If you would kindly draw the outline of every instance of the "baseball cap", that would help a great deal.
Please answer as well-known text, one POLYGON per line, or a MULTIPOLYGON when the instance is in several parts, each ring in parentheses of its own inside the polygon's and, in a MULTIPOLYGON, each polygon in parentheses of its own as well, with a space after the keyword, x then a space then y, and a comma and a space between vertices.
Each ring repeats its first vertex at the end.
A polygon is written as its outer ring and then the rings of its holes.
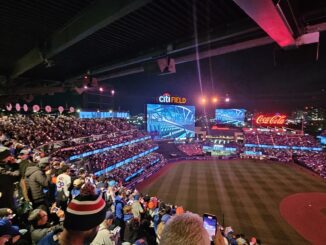
POLYGON ((0 236, 7 235, 15 236, 20 234, 19 231, 19 227, 17 226, 12 226, 11 222, 9 220, 5 219, 0 219, 0 236))

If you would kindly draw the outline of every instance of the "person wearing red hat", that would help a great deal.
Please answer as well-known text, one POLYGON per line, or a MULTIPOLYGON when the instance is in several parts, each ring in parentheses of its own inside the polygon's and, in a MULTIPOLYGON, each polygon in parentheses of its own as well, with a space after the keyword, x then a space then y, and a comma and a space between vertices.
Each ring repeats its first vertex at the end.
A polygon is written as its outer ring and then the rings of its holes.
POLYGON ((106 214, 106 204, 103 198, 99 195, 95 195, 95 186, 92 190, 92 184, 87 182, 82 189, 80 195, 79 195, 69 203, 65 214, 64 229, 61 235, 59 240, 61 245, 80 244, 90 243, 95 237, 98 231, 99 225, 104 221, 106 214))

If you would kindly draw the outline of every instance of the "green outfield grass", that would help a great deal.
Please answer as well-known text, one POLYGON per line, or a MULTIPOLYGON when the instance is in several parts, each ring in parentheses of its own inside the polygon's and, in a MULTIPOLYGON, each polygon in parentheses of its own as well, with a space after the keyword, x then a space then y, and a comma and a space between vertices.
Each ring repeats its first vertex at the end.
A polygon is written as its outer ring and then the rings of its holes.
POLYGON ((201 214, 206 212, 216 214, 221 224, 224 216, 225 227, 230 225, 239 233, 244 233, 247 238, 253 235, 261 239, 264 244, 297 244, 310 244, 305 240, 280 216, 279 205, 282 199, 287 196, 295 193, 304 192, 326 192, 326 183, 317 177, 310 175, 307 171, 275 163, 256 162, 251 160, 234 160, 228 161, 220 160, 212 161, 184 161, 173 164, 162 171, 160 175, 149 180, 148 184, 138 187, 145 194, 155 195, 166 202, 184 206, 188 210, 201 214))

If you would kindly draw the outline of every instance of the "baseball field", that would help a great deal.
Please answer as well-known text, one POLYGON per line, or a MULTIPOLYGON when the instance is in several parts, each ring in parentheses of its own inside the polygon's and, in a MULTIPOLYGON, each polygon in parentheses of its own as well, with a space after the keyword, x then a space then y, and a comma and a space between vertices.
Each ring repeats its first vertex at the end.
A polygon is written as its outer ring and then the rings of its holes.
POLYGON ((326 194, 326 183, 318 177, 312 175, 309 171, 298 167, 275 163, 250 160, 210 160, 208 161, 185 161, 169 164, 157 173, 142 183, 138 187, 142 192, 157 196, 165 202, 182 206, 186 209, 200 214, 207 213, 215 214, 218 218, 219 222, 225 226, 231 226, 236 232, 245 234, 246 238, 254 236, 260 239, 263 244, 288 244, 323 244, 326 240, 326 204, 325 200, 326 194), (311 192, 316 196, 310 197, 311 192), (314 223, 313 230, 311 225, 312 221, 314 223), (300 196, 296 200, 296 194, 300 196))

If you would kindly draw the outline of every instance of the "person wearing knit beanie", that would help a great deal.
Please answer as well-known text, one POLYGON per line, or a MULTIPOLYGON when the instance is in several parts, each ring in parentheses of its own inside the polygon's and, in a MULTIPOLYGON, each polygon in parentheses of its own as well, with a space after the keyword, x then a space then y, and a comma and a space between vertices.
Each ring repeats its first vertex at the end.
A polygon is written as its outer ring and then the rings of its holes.
POLYGON ((102 223, 105 218, 106 214, 106 205, 104 200, 101 195, 95 195, 95 187, 90 183, 86 183, 82 188, 80 194, 69 203, 65 215, 64 226, 64 230, 60 237, 60 245, 81 244, 89 244, 95 237, 97 233, 99 225, 102 223))

